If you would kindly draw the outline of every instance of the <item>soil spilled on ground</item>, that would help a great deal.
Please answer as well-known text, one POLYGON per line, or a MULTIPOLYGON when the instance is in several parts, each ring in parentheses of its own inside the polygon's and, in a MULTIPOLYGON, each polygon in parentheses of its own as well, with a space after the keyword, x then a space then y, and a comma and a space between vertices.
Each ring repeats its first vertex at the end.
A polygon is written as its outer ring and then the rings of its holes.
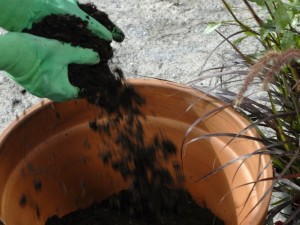
MULTIPOLYGON (((33 25, 31 29, 23 30, 25 32, 44 37, 54 39, 80 47, 90 48, 99 53, 101 60, 97 65, 83 65, 73 64, 69 65, 69 79, 72 84, 79 88, 79 98, 85 98, 92 104, 106 111, 109 116, 105 121, 96 118, 90 122, 90 128, 99 134, 99 138, 104 144, 103 148, 108 149, 101 156, 102 162, 118 171, 126 181, 130 181, 131 185, 129 189, 120 192, 99 203, 95 203, 88 208, 76 211, 61 218, 54 216, 48 219, 45 225, 64 225, 105 224, 109 225, 124 224, 140 225, 147 224, 190 224, 224 224, 207 210, 199 207, 193 200, 189 193, 182 188, 176 189, 169 188, 184 183, 184 178, 181 173, 181 164, 174 159, 177 152, 176 145, 159 131, 153 137, 145 139, 145 131, 143 125, 146 119, 140 110, 145 101, 125 80, 121 69, 111 70, 107 62, 113 57, 113 50, 109 42, 98 38, 87 29, 87 23, 74 15, 49 15, 40 22, 33 25), (113 140, 114 146, 104 146, 108 139, 113 140), (170 162, 173 166, 171 172, 165 165, 170 162)), ((115 26, 104 12, 99 11, 95 6, 90 4, 78 4, 82 9, 112 31, 115 26)))

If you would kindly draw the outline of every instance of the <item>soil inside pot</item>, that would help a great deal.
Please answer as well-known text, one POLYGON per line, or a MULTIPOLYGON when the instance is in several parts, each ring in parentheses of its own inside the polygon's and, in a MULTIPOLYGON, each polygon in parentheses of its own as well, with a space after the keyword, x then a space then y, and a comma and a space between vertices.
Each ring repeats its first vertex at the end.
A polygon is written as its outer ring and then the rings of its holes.
MULTIPOLYGON (((188 193, 182 190, 170 190, 166 189, 166 195, 161 197, 168 198, 168 195, 173 196, 177 196, 179 204, 174 207, 173 211, 165 212, 161 212, 162 215, 159 220, 157 218, 153 218, 153 214, 146 214, 132 215, 132 206, 131 197, 132 191, 124 190, 117 194, 112 196, 100 203, 91 205, 90 207, 76 211, 66 215, 62 218, 55 216, 48 219, 45 225, 72 225, 76 224, 81 225, 131 225, 194 225, 222 225, 224 223, 218 219, 207 209, 201 208, 196 204, 188 193), (118 200, 118 205, 114 204, 118 200)), ((157 209, 158 213, 163 207, 157 209)))
MULTIPOLYGON (((87 23, 74 15, 49 15, 38 23, 34 24, 30 30, 23 31, 36 35, 57 40, 74 45, 92 49, 100 54, 101 61, 95 65, 81 65, 73 64, 69 65, 69 79, 71 83, 79 88, 79 96, 86 99, 91 103, 108 112, 108 119, 103 122, 100 115, 90 122, 90 128, 99 134, 103 148, 107 149, 101 156, 102 162, 119 172, 125 180, 130 181, 130 188, 114 195, 100 203, 95 203, 89 208, 76 211, 61 218, 54 216, 47 221, 46 225, 89 224, 211 224, 223 224, 208 210, 200 207, 194 203, 189 193, 181 189, 169 189, 174 185, 183 187, 184 179, 181 173, 180 163, 175 160, 177 150, 174 144, 159 131, 152 137, 145 138, 146 132, 143 126, 146 119, 142 114, 140 108, 146 101, 129 85, 125 81, 122 71, 118 69, 112 72, 107 61, 113 57, 113 51, 109 42, 100 39, 87 29, 87 23), (171 162, 173 166, 173 171, 169 171, 165 165, 171 162), (108 139, 113 141, 107 142, 108 139)), ((112 30, 114 26, 105 13, 100 11, 93 5, 89 3, 78 5, 85 11, 109 29, 112 30)))

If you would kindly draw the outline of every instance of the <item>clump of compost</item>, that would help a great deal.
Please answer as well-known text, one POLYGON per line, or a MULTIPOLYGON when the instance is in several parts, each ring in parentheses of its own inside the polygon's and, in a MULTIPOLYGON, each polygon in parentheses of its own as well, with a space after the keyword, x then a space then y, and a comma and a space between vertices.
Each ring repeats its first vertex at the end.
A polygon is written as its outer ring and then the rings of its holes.
MULTIPOLYGON (((87 99, 91 104, 96 105, 107 112, 107 120, 101 120, 100 116, 89 122, 90 128, 99 134, 101 142, 106 150, 100 155, 102 162, 120 173, 125 180, 129 181, 131 185, 129 189, 120 192, 99 203, 95 203, 88 208, 76 211, 61 218, 54 216, 47 220, 46 225, 123 224, 141 225, 145 224, 191 224, 224 224, 208 210, 201 208, 195 203, 189 193, 182 188, 174 189, 174 185, 179 186, 185 181, 181 173, 180 163, 176 161, 177 150, 175 145, 159 131, 151 137, 145 135, 146 118, 142 113, 141 108, 146 101, 135 91, 133 87, 126 83, 121 68, 111 72, 108 62, 113 56, 113 51, 110 42, 101 39, 88 30, 86 22, 73 15, 50 15, 24 31, 36 35, 61 41, 76 46, 90 48, 99 53, 101 60, 97 65, 83 65, 73 64, 69 65, 69 79, 72 84, 79 88, 79 97, 87 99), (165 165, 172 165, 170 169, 165 165)), ((80 8, 97 20, 111 31, 116 27, 104 12, 99 11, 93 4, 79 4, 80 8)))
MULTIPOLYGON (((74 46, 79 46, 83 48, 87 48, 92 49, 98 53, 100 57, 100 63, 93 65, 70 64, 68 70, 69 79, 71 84, 79 88, 79 98, 86 98, 91 103, 101 107, 109 112, 115 111, 119 109, 122 96, 128 94, 127 89, 132 89, 127 85, 123 85, 124 79, 122 71, 119 68, 112 72, 107 61, 113 57, 113 52, 110 41, 106 41, 93 34, 88 28, 88 22, 84 21, 80 18, 73 15, 56 15, 52 14, 47 16, 41 21, 32 25, 32 28, 22 30, 24 32, 39 36, 58 40, 65 43, 69 43, 74 46)), ((109 19, 106 13, 99 11, 94 5, 89 3, 90 4, 79 4, 80 8, 102 24, 109 30, 112 30, 115 26, 109 19)))

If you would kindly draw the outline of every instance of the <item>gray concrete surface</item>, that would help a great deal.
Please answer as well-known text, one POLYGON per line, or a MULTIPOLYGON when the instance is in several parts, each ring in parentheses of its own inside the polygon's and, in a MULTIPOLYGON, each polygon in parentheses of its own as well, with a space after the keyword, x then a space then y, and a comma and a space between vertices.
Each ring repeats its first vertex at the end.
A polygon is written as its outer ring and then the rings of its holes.
MULTIPOLYGON (((186 83, 198 77, 202 66, 207 57, 212 50, 222 39, 214 33, 209 35, 204 35, 203 31, 209 21, 224 19, 228 16, 220 1, 194 0, 132 0, 128 1, 120 0, 91 0, 100 10, 107 12, 112 20, 122 28, 126 34, 126 40, 121 44, 114 43, 115 53, 113 63, 121 67, 124 72, 126 77, 130 78, 135 77, 154 77, 182 83, 186 83)), ((28 93, 21 95, 21 87, 6 77, 3 72, 0 72, 0 133, 20 114, 26 109, 41 100, 28 93)), ((218 65, 222 59, 221 55, 226 47, 224 46, 222 50, 211 59, 207 67, 218 65)), ((236 1, 238 6, 241 1, 236 1)), ((82 0, 84 3, 89 1, 82 0)))

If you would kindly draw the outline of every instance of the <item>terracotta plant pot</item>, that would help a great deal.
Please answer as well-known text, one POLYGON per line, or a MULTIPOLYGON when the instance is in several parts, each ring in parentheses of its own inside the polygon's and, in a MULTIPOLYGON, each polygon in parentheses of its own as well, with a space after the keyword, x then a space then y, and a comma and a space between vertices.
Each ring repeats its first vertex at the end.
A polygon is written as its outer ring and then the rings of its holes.
MULTIPOLYGON (((60 216, 79 208, 86 207, 95 201, 99 201, 118 191, 127 187, 121 176, 108 166, 104 166, 99 158, 99 154, 102 150, 98 135, 89 128, 88 122, 95 118, 99 109, 90 105, 84 99, 62 103, 55 103, 47 101, 30 109, 3 132, 0 139, 0 216, 7 225, 43 225, 47 218, 55 214, 60 216)), ((204 180, 196 182, 196 180, 229 161, 243 155, 249 154, 262 147, 259 142, 238 138, 226 145, 232 138, 221 136, 212 138, 200 139, 191 143, 184 148, 183 165, 186 189, 190 192, 197 203, 207 206, 227 224, 260 224, 264 221, 270 198, 270 193, 264 196, 271 184, 268 180, 254 184, 250 182, 272 176, 272 169, 269 156, 263 155, 255 155, 246 160, 242 159, 204 180)), ((195 121, 206 113, 222 105, 222 103, 197 90, 173 83, 165 81, 146 79, 137 79, 130 81, 136 89, 146 100, 146 104, 142 109, 147 118, 145 126, 148 135, 160 130, 180 148, 186 132, 195 121)), ((213 133, 239 133, 249 123, 233 109, 229 107, 198 124, 187 137, 185 143, 204 134, 213 133)), ((258 136, 254 130, 250 130, 243 134, 255 137, 258 136)), ((180 150, 177 157, 181 158, 180 150)))

